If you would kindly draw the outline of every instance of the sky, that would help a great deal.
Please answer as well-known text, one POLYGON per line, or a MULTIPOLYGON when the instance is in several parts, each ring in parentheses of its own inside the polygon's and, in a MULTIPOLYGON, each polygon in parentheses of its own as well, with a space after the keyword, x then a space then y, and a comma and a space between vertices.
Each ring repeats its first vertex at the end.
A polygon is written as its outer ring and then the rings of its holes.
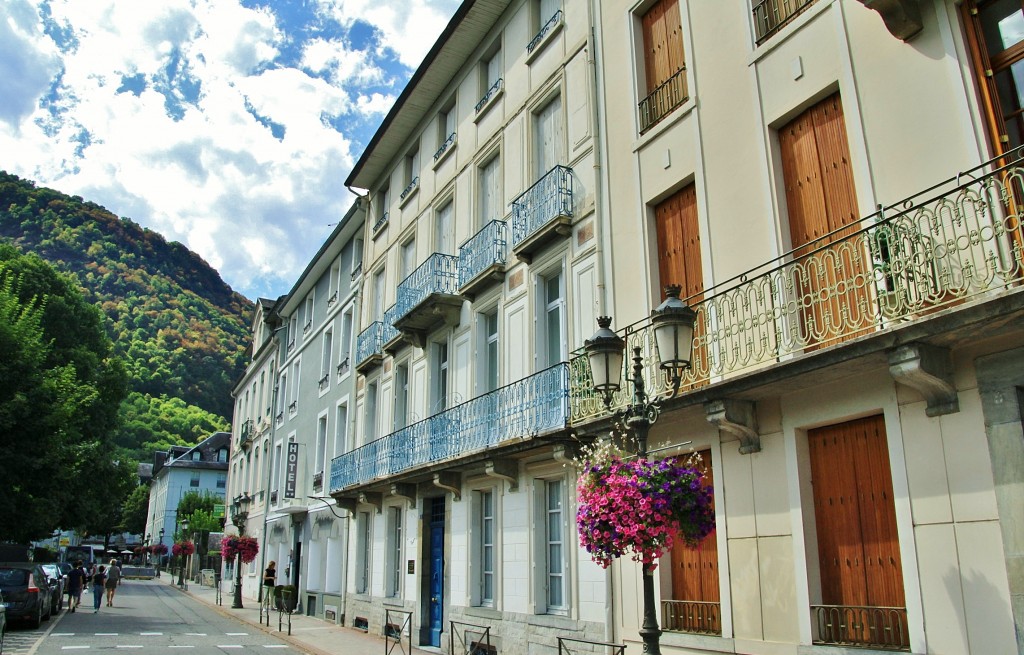
POLYGON ((275 297, 287 292, 356 197, 343 185, 354 163, 409 78, 460 4, 460 0, 0 0, 0 170, 91 201, 189 247, 220 272, 223 280, 248 298, 275 297))

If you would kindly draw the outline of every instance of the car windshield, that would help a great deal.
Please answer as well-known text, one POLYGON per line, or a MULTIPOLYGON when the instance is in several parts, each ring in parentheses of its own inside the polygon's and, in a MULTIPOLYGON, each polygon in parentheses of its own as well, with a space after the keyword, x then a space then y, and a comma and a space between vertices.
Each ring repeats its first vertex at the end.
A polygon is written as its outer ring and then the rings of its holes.
POLYGON ((29 573, 29 571, 23 569, 9 568, 0 568, 0 586, 6 587, 27 585, 29 573))

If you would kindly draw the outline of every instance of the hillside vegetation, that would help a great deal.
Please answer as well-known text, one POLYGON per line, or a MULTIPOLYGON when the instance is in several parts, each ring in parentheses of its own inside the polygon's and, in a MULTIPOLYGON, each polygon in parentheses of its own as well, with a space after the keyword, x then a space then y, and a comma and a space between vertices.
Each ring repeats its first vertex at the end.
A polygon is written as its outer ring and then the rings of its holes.
POLYGON ((0 240, 6 240, 24 253, 33 253, 76 279, 86 300, 100 309, 116 355, 124 360, 130 393, 121 408, 122 427, 115 441, 143 461, 152 461, 152 450, 176 443, 193 443, 213 431, 226 429, 232 409, 231 386, 244 370, 252 303, 231 289, 206 262, 178 242, 168 243, 162 236, 127 219, 117 217, 99 205, 49 189, 0 170, 0 240))

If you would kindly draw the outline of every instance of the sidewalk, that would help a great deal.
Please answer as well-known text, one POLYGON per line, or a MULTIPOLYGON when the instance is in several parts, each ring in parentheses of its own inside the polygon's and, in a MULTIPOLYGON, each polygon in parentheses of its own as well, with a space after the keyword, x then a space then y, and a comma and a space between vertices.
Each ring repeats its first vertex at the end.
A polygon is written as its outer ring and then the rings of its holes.
POLYGON ((154 582, 166 584, 181 593, 187 594, 225 616, 230 616, 274 636, 311 655, 388 655, 434 655, 430 652, 413 647, 413 653, 407 653, 408 643, 406 635, 400 644, 394 644, 392 650, 387 650, 393 645, 381 636, 368 634, 361 631, 326 622, 322 620, 297 614, 291 615, 291 635, 288 634, 287 615, 282 616, 282 629, 278 632, 278 612, 272 611, 269 628, 265 622, 260 625, 259 604, 255 599, 243 598, 243 609, 231 609, 232 595, 230 591, 222 593, 221 606, 215 603, 215 589, 190 582, 187 591, 178 589, 175 577, 165 575, 154 582))

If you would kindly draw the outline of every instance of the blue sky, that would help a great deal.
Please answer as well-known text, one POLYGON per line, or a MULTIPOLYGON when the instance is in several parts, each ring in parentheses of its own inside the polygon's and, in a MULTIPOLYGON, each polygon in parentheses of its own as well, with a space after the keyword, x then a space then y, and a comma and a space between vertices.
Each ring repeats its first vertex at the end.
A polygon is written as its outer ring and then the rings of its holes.
POLYGON ((273 0, 265 2, 230 0, 0 0, 0 169, 102 205, 191 248, 213 266, 232 287, 251 298, 285 293, 355 197, 342 184, 364 145, 459 4, 459 0, 273 0))

